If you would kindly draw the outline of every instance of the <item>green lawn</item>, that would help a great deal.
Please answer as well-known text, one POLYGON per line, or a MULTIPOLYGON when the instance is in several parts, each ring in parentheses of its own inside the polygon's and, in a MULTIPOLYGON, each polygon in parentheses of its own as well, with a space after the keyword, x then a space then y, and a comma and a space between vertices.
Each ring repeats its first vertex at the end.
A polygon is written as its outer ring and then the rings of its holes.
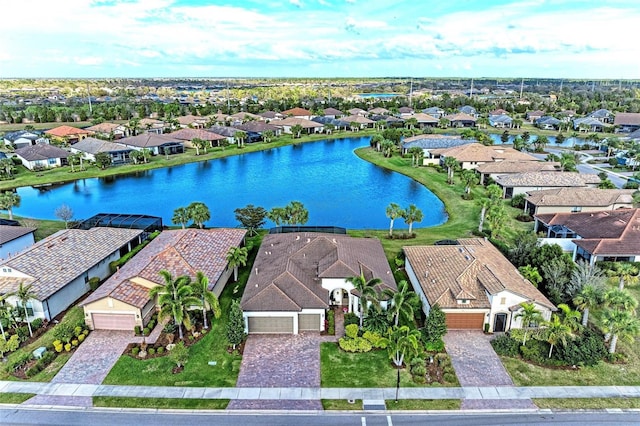
POLYGON ((171 398, 153 398, 131 397, 113 397, 99 396, 93 398, 93 405, 97 407, 143 408, 164 409, 187 409, 210 410, 221 410, 226 409, 229 399, 193 399, 171 398))
POLYGON ((23 393, 0 393, 0 404, 20 404, 35 396, 35 394, 23 393))
MULTIPOLYGON (((14 216, 14 220, 18 220, 21 224, 21 225, 26 227, 37 228, 35 232, 35 240, 38 241, 63 229, 65 229, 65 225, 64 222, 56 220, 45 220, 25 218, 18 216, 14 216)), ((0 218, 4 218, 8 219, 10 217, 6 214, 0 212, 0 218)))
POLYGON ((565 399, 550 399, 533 399, 534 404, 543 409, 605 409, 609 408, 628 409, 636 409, 640 408, 640 398, 587 398, 565 399))
POLYGON ((461 400, 457 399, 432 399, 434 400, 426 399, 404 399, 397 402, 394 400, 387 400, 386 403, 387 410, 459 410, 461 405, 461 400))
POLYGON ((362 410, 363 408, 361 399, 358 399, 351 403, 347 400, 332 400, 325 399, 321 400, 324 410, 341 410, 345 411, 350 410, 362 410))

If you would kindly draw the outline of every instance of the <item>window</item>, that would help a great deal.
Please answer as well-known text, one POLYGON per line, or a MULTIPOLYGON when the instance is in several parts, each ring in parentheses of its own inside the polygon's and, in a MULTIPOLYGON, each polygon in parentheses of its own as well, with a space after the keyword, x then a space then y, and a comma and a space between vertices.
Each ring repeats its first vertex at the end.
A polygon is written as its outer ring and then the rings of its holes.
POLYGON ((49 158, 51 159, 48 159, 48 164, 51 165, 56 165, 57 163, 57 159, 53 158, 49 158))
POLYGON ((582 207, 580 206, 575 206, 574 207, 573 206, 571 210, 572 214, 574 212, 580 212, 582 211, 582 207))
POLYGON ((501 305, 505 305, 506 303, 506 297, 501 297, 500 303, 501 305))
MULTIPOLYGON (((32 304, 31 302, 27 302, 26 307, 28 317, 29 316, 33 316, 34 313, 32 304)), ((24 313, 24 309, 20 303, 18 302, 16 305, 16 306, 19 310, 20 314, 22 314, 24 313)))

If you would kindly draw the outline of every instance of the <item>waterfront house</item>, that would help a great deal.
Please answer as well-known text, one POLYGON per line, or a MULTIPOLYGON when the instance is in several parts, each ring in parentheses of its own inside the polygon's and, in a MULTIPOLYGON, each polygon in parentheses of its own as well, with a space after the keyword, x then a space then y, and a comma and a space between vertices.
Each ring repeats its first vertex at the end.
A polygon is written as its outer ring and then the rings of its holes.
POLYGON ((66 165, 69 152, 61 148, 44 143, 38 143, 40 144, 26 146, 15 151, 15 155, 27 169, 36 170, 59 167, 66 165))
POLYGON ((106 153, 111 159, 112 164, 116 165, 130 162, 129 155, 133 149, 122 144, 91 137, 88 137, 74 144, 70 149, 72 153, 82 153, 84 159, 95 161, 97 153, 106 153))
POLYGON ((45 131, 45 135, 49 137, 53 141, 63 144, 73 144, 93 134, 89 131, 71 126, 66 125, 62 125, 49 130, 45 131))
POLYGON ((525 194, 531 191, 565 187, 576 188, 597 187, 601 181, 597 174, 584 174, 573 172, 563 172, 559 171, 551 172, 546 172, 528 172, 513 174, 501 175, 494 178, 496 184, 502 188, 504 198, 511 198, 519 194, 525 194))
POLYGON ((31 246, 35 243, 34 233, 37 229, 33 228, 20 226, 13 226, 0 224, 0 261, 6 259, 15 255, 21 251, 31 246))
POLYGON ((551 213, 569 213, 614 210, 621 208, 632 208, 634 203, 633 194, 636 190, 632 189, 612 189, 561 187, 552 189, 543 190, 527 191, 524 210, 531 215, 551 213))

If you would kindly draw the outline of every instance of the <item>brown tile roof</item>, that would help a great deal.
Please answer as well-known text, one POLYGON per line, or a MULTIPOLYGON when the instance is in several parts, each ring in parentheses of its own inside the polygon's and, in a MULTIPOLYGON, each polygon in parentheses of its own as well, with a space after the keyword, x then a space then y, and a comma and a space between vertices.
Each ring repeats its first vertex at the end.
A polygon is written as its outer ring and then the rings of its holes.
POLYGON ((458 246, 417 246, 403 247, 407 260, 414 272, 430 304, 438 304, 441 308, 484 309, 491 307, 487 294, 493 295, 506 290, 554 310, 554 305, 526 279, 522 277, 514 266, 489 242, 482 239, 461 239, 458 246), (468 299, 468 304, 457 304, 458 299, 468 299))
POLYGON ((632 189, 610 189, 588 188, 567 188, 563 187, 561 188, 533 191, 528 191, 527 201, 537 206, 587 206, 604 207, 616 204, 630 204, 634 202, 632 194, 636 191, 632 189))
POLYGON ((327 108, 323 110, 324 115, 336 115, 341 116, 345 114, 341 111, 337 109, 333 108, 327 108))
POLYGON ((367 279, 377 277, 383 281, 382 287, 396 289, 396 284, 379 240, 363 238, 355 238, 343 235, 315 233, 291 233, 287 234, 270 234, 265 236, 254 264, 254 268, 246 286, 241 303, 244 310, 251 311, 299 311, 305 308, 326 308, 328 304, 328 293, 321 285, 321 278, 343 278, 359 275, 362 271, 367 279))
POLYGON ((158 284, 163 284, 159 275, 160 270, 166 269, 175 277, 182 275, 187 275, 194 278, 197 271, 202 271, 208 278, 212 288, 227 267, 226 254, 231 247, 237 247, 242 245, 246 231, 242 229, 234 229, 220 228, 203 230, 197 229, 175 230, 164 231, 139 252, 82 303, 86 304, 110 296, 129 304, 136 306, 139 294, 119 287, 129 285, 132 278, 140 277, 158 284))
POLYGON ((339 120, 350 123, 353 122, 360 124, 373 124, 376 122, 372 120, 361 115, 348 115, 350 116, 343 117, 339 120))
POLYGON ((585 187, 589 185, 596 185, 600 182, 600 178, 594 174, 584 174, 573 172, 527 172, 523 173, 498 176, 494 179, 498 185, 505 187, 585 187))
POLYGON ((226 139, 226 137, 217 134, 213 132, 201 129, 184 128, 167 134, 172 138, 184 141, 190 141, 196 138, 208 141, 216 141, 226 139))
POLYGON ((422 113, 415 113, 407 117, 405 117, 405 120, 409 119, 414 118, 419 122, 417 123, 437 123, 440 121, 439 120, 432 116, 428 114, 422 113))
POLYGON ((253 132, 262 133, 268 131, 276 132, 279 128, 274 125, 260 121, 250 121, 245 123, 233 126, 235 128, 247 132, 253 132))
POLYGON ((311 111, 298 107, 297 107, 281 112, 285 116, 292 116, 296 117, 297 116, 310 116, 312 115, 311 111))
POLYGON ((202 123, 207 121, 206 117, 191 115, 188 115, 184 116, 178 116, 177 119, 178 123, 182 125, 189 125, 194 123, 201 122, 202 123))
POLYGON ((368 114, 367 111, 364 110, 356 107, 357 108, 352 108, 347 111, 350 115, 368 114))
POLYGON ((490 162, 479 165, 476 169, 478 172, 488 174, 502 174, 529 172, 556 171, 557 162, 529 161, 506 160, 502 161, 490 162))
POLYGON ((149 125, 153 127, 164 126, 164 122, 160 120, 149 118, 144 118, 139 121, 139 126, 144 128, 148 125, 149 125))
POLYGON ((69 152, 61 148, 51 145, 43 143, 39 143, 37 144, 23 147, 15 150, 15 154, 27 161, 31 161, 46 160, 52 158, 67 158, 70 154, 69 152))
POLYGON ((86 128, 85 130, 92 132, 101 133, 107 133, 107 134, 118 129, 119 128, 123 128, 124 126, 120 124, 114 123, 104 122, 86 128))
POLYGON ((487 146, 477 143, 471 143, 449 148, 435 149, 430 151, 434 154, 439 154, 446 157, 453 157, 460 162, 492 162, 509 160, 526 161, 540 161, 536 157, 509 147, 497 146, 487 146))
POLYGON ((0 245, 7 243, 30 233, 35 232, 36 228, 32 228, 19 226, 14 226, 0 225, 0 245))
POLYGON ((52 129, 46 131, 45 134, 60 137, 72 136, 77 135, 90 134, 90 132, 86 130, 66 125, 62 125, 64 126, 59 126, 52 129))
POLYGON ((239 112, 237 113, 233 114, 229 117, 236 119, 243 120, 253 119, 254 120, 262 120, 263 117, 249 112, 239 112))
POLYGON ((76 150, 92 154, 96 154, 102 152, 131 151, 131 148, 121 144, 103 140, 91 137, 87 137, 73 145, 73 149, 76 150))
POLYGON ((640 113, 616 113, 614 120, 614 125, 640 125, 640 113))
POLYGON ((461 121, 471 121, 476 122, 477 120, 476 118, 468 114, 464 113, 457 113, 455 114, 447 115, 446 117, 450 122, 461 121))
POLYGON ((640 214, 638 208, 632 209, 621 209, 610 211, 571 213, 541 214, 534 217, 547 225, 563 225, 576 233, 581 239, 572 240, 576 245, 595 255, 640 255, 640 214))
POLYGON ((154 133, 143 133, 136 136, 127 137, 119 140, 119 144, 120 143, 130 146, 141 148, 147 148, 161 146, 165 144, 174 142, 178 142, 178 139, 169 135, 161 135, 154 133))
POLYGON ((267 119, 271 119, 284 117, 285 116, 281 113, 273 111, 267 111, 263 112, 258 114, 258 115, 263 118, 267 119))
MULTIPOLYGON (((141 234, 141 230, 100 227, 87 230, 73 229, 62 230, 38 242, 12 258, 3 262, 2 266, 9 267, 26 275, 33 278, 33 290, 41 301, 52 295, 56 292, 141 234)), ((15 290, 23 278, 11 278, 15 290)), ((2 291, 6 291, 8 287, 2 286, 2 291)))
POLYGON ((382 115, 390 113, 388 112, 390 111, 385 108, 379 107, 375 107, 377 108, 373 108, 368 111, 371 114, 378 115, 382 115))
POLYGON ((149 301, 149 288, 146 287, 128 280, 124 280, 120 285, 116 287, 110 295, 112 298, 126 303, 139 308, 143 308, 149 301))
POLYGON ((278 127, 287 126, 293 126, 298 124, 305 128, 314 128, 323 127, 323 124, 302 118, 294 117, 288 117, 281 120, 274 120, 269 123, 278 127))

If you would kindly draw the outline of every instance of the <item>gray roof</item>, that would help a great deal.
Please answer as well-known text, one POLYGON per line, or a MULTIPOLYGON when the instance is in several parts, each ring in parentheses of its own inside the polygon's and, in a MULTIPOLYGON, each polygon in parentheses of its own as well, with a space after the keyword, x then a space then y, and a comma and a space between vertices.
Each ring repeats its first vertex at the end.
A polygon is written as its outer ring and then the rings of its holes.
POLYGON ((472 115, 477 113, 477 110, 473 107, 469 105, 466 105, 459 108, 459 110, 460 112, 472 115))
POLYGON ((69 152, 61 148, 47 144, 40 143, 35 145, 23 147, 16 150, 15 154, 27 161, 47 160, 53 158, 66 158, 70 155, 69 152))
POLYGON ((207 130, 222 136, 229 137, 234 137, 236 133, 241 131, 237 129, 232 127, 222 126, 213 126, 208 129, 207 130))
POLYGON ((140 148, 145 148, 156 147, 172 143, 181 143, 183 142, 174 137, 167 135, 158 134, 154 133, 143 133, 135 136, 119 139, 119 143, 129 146, 140 148))
POLYGON ((601 181, 597 174, 583 174, 572 172, 550 172, 531 172, 498 176, 494 179, 498 185, 505 187, 545 187, 549 188, 554 187, 584 187, 590 184, 597 184, 601 181))
POLYGON ((544 116, 539 118, 534 122, 538 125, 542 124, 551 125, 557 125, 561 123, 562 122, 558 119, 554 117, 548 116, 544 116))
POLYGON ((489 117, 489 120, 490 124, 501 123, 507 124, 512 123, 513 119, 509 116, 505 114, 501 114, 503 115, 493 115, 489 117))
POLYGON ((610 110, 604 109, 598 109, 589 114, 589 117, 598 118, 604 118, 612 116, 613 114, 610 110))
POLYGON ((330 124, 336 127, 337 128, 345 127, 349 127, 350 123, 346 121, 339 119, 335 119, 330 117, 324 116, 317 116, 311 120, 324 125, 329 124, 330 124))
POLYGON ((34 141, 43 137, 40 133, 30 131, 22 130, 17 131, 9 132, 4 134, 4 139, 10 142, 13 142, 17 140, 22 138, 27 139, 34 141))
POLYGON ((424 149, 449 148, 468 144, 473 142, 473 140, 463 139, 459 137, 453 136, 425 135, 419 135, 407 138, 404 138, 402 142, 402 149, 408 149, 414 147, 418 147, 424 149))
POLYGON ((35 228, 24 227, 20 226, 16 226, 0 225, 0 245, 7 243, 30 233, 35 232, 35 228))
POLYGON ((73 145, 73 149, 95 155, 102 152, 110 153, 108 152, 131 151, 131 148, 119 143, 116 143, 95 138, 91 137, 87 137, 73 145))
POLYGON ((576 127, 580 125, 580 124, 584 124, 590 126, 606 126, 606 125, 596 118, 592 117, 583 117, 581 118, 577 118, 573 120, 574 127, 576 127))

